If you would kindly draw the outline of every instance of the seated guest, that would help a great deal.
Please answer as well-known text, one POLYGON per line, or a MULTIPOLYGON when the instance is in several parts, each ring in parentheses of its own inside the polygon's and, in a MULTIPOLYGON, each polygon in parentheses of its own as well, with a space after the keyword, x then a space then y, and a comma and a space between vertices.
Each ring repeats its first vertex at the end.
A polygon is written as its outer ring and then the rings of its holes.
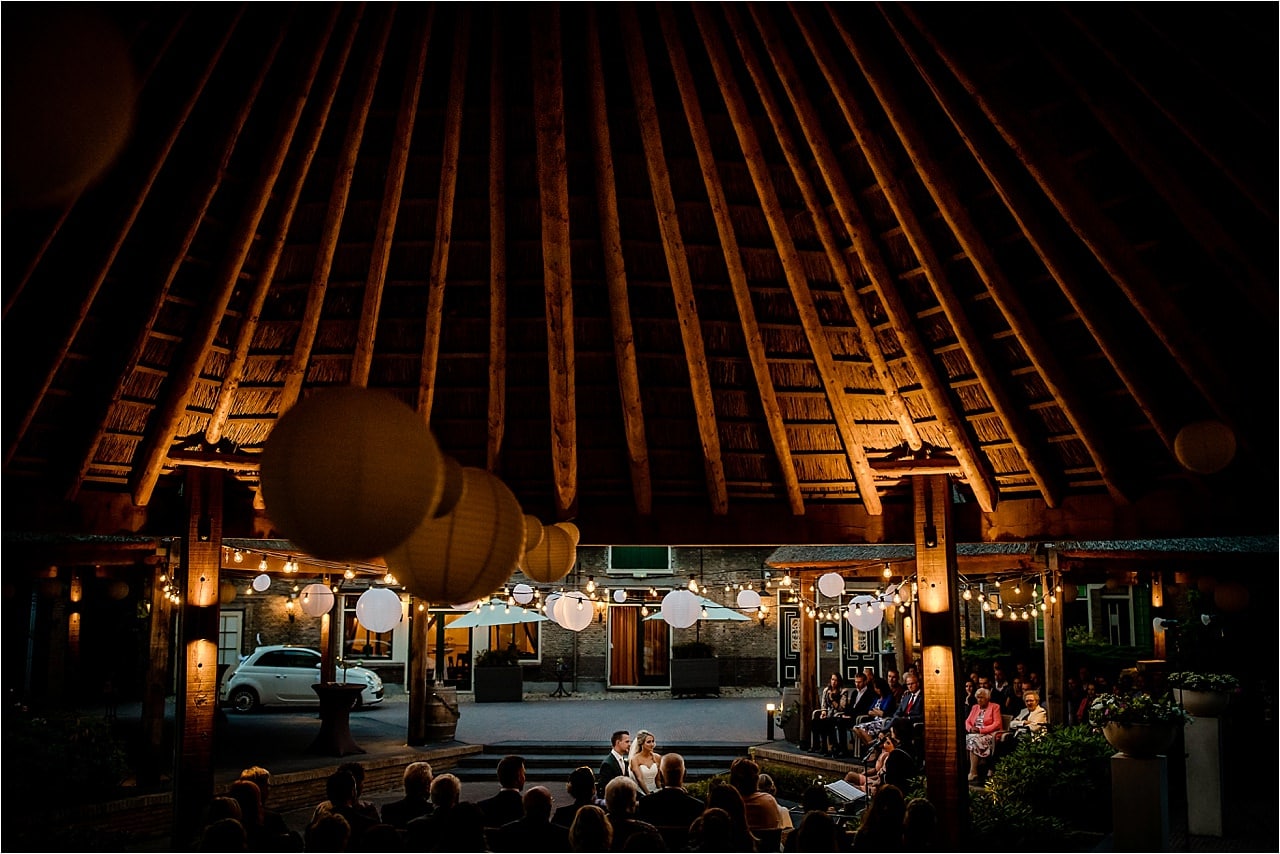
POLYGON ((586 805, 604 806, 604 800, 596 797, 596 781, 595 772, 588 766, 577 767, 570 775, 567 784, 567 791, 573 803, 557 808, 552 816, 552 822, 567 828, 572 826, 573 820, 579 808, 586 805))
POLYGON ((827 750, 825 743, 828 726, 834 731, 834 716, 843 705, 846 697, 840 675, 836 673, 832 673, 826 686, 820 694, 820 707, 812 712, 811 719, 811 749, 815 752, 823 752, 827 750))
POLYGON ((607 852, 611 850, 613 834, 611 822, 602 808, 592 804, 584 804, 577 812, 569 829, 569 850, 573 852, 607 852))
POLYGON ((523 817, 522 790, 526 781, 526 771, 524 759, 516 755, 508 755, 499 761, 496 770, 501 789, 493 796, 477 802, 485 817, 485 827, 497 827, 523 817))
POLYGON ((569 846, 569 829, 551 822, 553 798, 549 790, 542 786, 534 786, 524 792, 522 800, 524 813, 521 818, 503 825, 498 834, 491 834, 491 847, 494 851, 564 852, 569 846), (501 840, 500 844, 492 844, 497 840, 501 840))
POLYGON ((669 752, 663 755, 661 763, 661 775, 665 783, 658 791, 641 799, 637 807, 636 818, 657 826, 679 826, 687 829, 705 808, 703 802, 689 794, 684 786, 686 767, 683 757, 679 753, 669 752))
POLYGON ((993 754, 996 734, 1003 728, 1002 716, 999 705, 991 701, 991 691, 985 688, 979 688, 976 693, 977 702, 971 710, 965 723, 966 747, 969 757, 969 769, 968 781, 972 782, 977 780, 980 762, 993 754))
POLYGON ((459 804, 461 796, 461 782, 454 774, 445 773, 434 777, 430 785, 430 798, 433 808, 431 812, 409 821, 406 826, 406 849, 413 851, 426 851, 431 849, 442 835, 442 830, 451 819, 451 813, 459 804))
POLYGON ((431 765, 423 760, 406 765, 402 778, 402 784, 405 795, 402 799, 385 804, 382 808, 381 817, 383 822, 399 829, 404 829, 410 820, 430 813, 433 809, 429 796, 432 773, 431 765))
POLYGON ((744 814, 748 828, 754 834, 763 831, 777 830, 780 826, 780 818, 778 814, 778 805, 774 797, 759 790, 758 785, 760 773, 759 765, 749 758, 739 757, 730 764, 729 781, 742 797, 744 805, 744 814))
POLYGON ((1042 731, 1048 724, 1048 712, 1039 702, 1039 693, 1033 690, 1026 690, 1023 695, 1025 706, 1010 723, 1010 731, 1016 739, 1042 731))
POLYGON ((658 831, 655 826, 647 822, 636 819, 635 814, 640 796, 639 788, 635 781, 627 777, 618 776, 613 779, 605 786, 605 797, 608 817, 613 830, 612 850, 623 850, 628 837, 634 833, 642 831, 658 831))

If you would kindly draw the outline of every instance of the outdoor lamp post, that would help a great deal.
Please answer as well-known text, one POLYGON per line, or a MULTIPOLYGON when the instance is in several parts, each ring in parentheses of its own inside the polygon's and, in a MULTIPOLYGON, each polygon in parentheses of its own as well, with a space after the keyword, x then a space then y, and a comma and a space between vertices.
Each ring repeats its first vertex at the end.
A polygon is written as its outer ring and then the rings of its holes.
POLYGON ((775 718, 776 704, 771 702, 766 704, 767 716, 767 740, 771 741, 775 739, 775 718))

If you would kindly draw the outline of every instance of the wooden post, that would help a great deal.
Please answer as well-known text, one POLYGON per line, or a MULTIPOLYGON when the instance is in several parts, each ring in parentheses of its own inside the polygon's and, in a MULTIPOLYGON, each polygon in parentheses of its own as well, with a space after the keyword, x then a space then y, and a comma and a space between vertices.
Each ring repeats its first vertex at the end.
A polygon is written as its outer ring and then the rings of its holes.
POLYGON ((170 601, 163 591, 164 579, 171 570, 170 557, 172 545, 165 547, 165 556, 152 573, 150 596, 149 658, 141 708, 142 753, 138 766, 139 783, 143 785, 157 785, 163 774, 171 765, 171 757, 164 752, 165 701, 171 681, 169 669, 173 610, 170 601))
POLYGON ((427 743, 425 706, 427 701, 429 682, 434 681, 435 673, 427 673, 428 650, 430 642, 429 629, 434 620, 443 620, 443 614, 433 615, 425 609, 420 611, 411 602, 409 615, 410 629, 410 642, 408 674, 409 706, 407 744, 416 746, 427 743))
POLYGON ((924 768, 927 779, 927 796, 937 807, 940 818, 939 841, 943 848, 956 849, 960 843, 960 807, 965 793, 960 780, 961 740, 961 718, 956 689, 959 673, 959 623, 957 609, 958 573, 951 527, 951 494, 949 477, 944 474, 912 477, 915 511, 915 541, 918 589, 917 594, 918 625, 914 629, 921 642, 922 654, 919 671, 923 681, 925 706, 925 731, 924 768))
POLYGON ((803 593, 806 583, 811 583, 816 574, 798 572, 794 582, 801 592, 799 607, 800 630, 799 681, 801 712, 800 737, 800 746, 808 745, 811 734, 811 726, 810 717, 818 705, 817 671, 816 664, 816 623, 814 618, 808 615, 803 598, 803 593))
MULTIPOLYGON (((1064 605, 1059 595, 1056 603, 1050 601, 1044 613, 1044 664, 1043 685, 1044 695, 1042 699, 1052 725, 1064 723, 1070 719, 1066 706, 1065 671, 1064 605)), ((1059 566, 1059 553, 1051 547, 1047 552, 1048 568, 1048 587, 1055 587, 1061 577, 1059 566)))
POLYGON ((190 467, 186 471, 185 491, 188 513, 188 528, 182 543, 181 589, 184 595, 181 623, 181 652, 177 661, 180 669, 175 728, 179 745, 174 794, 175 821, 174 841, 182 847, 190 847, 202 825, 202 814, 213 795, 214 724, 218 705, 217 657, 219 620, 219 576, 222 530, 224 471, 190 467))

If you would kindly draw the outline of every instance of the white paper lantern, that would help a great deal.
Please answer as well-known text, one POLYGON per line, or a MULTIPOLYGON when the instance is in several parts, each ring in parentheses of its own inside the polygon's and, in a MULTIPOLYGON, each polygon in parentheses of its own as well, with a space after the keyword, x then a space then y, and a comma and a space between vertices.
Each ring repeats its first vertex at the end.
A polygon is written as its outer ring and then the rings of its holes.
POLYGON ((514 495, 501 481, 484 470, 467 467, 463 470, 466 483, 464 494, 453 512, 442 518, 427 517, 405 543, 386 554, 386 562, 397 579, 414 595, 431 602, 453 602, 486 597, 501 587, 516 567, 525 537, 524 515, 514 495))
POLYGON ((235 599, 238 592, 236 585, 230 581, 223 581, 219 586, 219 601, 221 605, 230 605, 235 599))
POLYGON ((527 553, 537 548, 543 537, 543 527, 540 521, 536 516, 530 515, 525 515, 524 520, 526 528, 526 534, 524 546, 524 552, 527 553))
POLYGON ((304 399, 279 418, 261 454, 260 478, 267 515, 297 547, 320 559, 335 561, 369 560, 384 555, 404 543, 425 518, 430 519, 440 501, 446 480, 442 452, 420 416, 389 393, 360 388, 345 387, 321 390, 304 399))
POLYGON ((847 608, 846 619, 854 628, 864 632, 870 631, 878 627, 883 621, 884 612, 879 608, 879 601, 876 597, 868 595, 858 595, 852 600, 847 608))
POLYGON ((456 459, 446 454, 442 454, 443 472, 443 483, 441 496, 433 514, 438 518, 444 516, 453 511, 465 492, 465 479, 462 466, 456 459))
POLYGON ((359 624, 369 631, 379 633, 391 631, 401 620, 401 600, 395 592, 387 588, 375 587, 367 589, 356 602, 356 617, 359 624))
POLYGON ((554 525, 566 532, 569 536, 575 549, 580 540, 580 532, 577 526, 571 522, 559 522, 554 525))
POLYGON ((469 611, 475 608, 479 600, 477 599, 461 603, 452 605, 453 608, 465 611, 469 611))
POLYGON ((576 559, 576 549, 569 533, 557 524, 542 527, 542 538, 535 548, 526 550, 520 567, 528 577, 543 583, 554 583, 566 577, 572 569, 576 559))
POLYGON ((313 583, 306 586, 303 590, 300 604, 303 612, 312 617, 320 617, 329 612, 332 608, 335 598, 333 592, 327 585, 320 583, 313 583))
POLYGON ((522 582, 515 585, 512 594, 515 601, 521 605, 525 605, 532 601, 534 592, 533 588, 529 585, 522 582))
POLYGON ((626 602, 627 598, 627 592, 623 589, 616 589, 613 594, 613 598, 616 603, 622 604, 626 602))
POLYGON ((109 585, 107 591, 110 598, 114 600, 121 600, 127 597, 130 592, 130 587, 127 582, 120 580, 115 580, 109 585))
POLYGON ((844 591, 844 578, 838 573, 831 572, 825 574, 818 579, 818 589, 824 595, 831 598, 836 598, 842 595, 844 591))
POLYGON ((265 592, 269 589, 272 583, 271 577, 266 573, 261 573, 252 580, 251 585, 253 590, 260 593, 265 592))
POLYGON ((1174 450, 1177 460, 1188 470, 1201 474, 1213 474, 1225 468, 1234 458, 1237 446, 1235 435, 1230 427, 1216 420, 1204 420, 1185 425, 1177 433, 1174 443, 1174 450))
POLYGON ((736 600, 738 607, 744 609, 754 609, 759 607, 761 600, 759 593, 751 589, 745 589, 738 592, 736 600))
POLYGON ((556 613, 557 622, 563 627, 571 631, 579 632, 589 626, 595 614, 594 603, 584 595, 579 593, 570 593, 560 599, 557 604, 556 613))
POLYGON ((686 589, 680 588, 669 592, 663 599, 661 611, 662 617, 668 624, 675 628, 686 628, 693 625, 698 619, 700 608, 699 598, 686 589))

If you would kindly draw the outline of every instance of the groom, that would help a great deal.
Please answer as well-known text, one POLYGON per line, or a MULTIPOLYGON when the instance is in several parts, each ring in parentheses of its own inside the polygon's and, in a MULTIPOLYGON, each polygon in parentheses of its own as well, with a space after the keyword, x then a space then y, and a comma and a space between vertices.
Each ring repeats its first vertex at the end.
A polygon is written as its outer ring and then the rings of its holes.
POLYGON ((631 737, 628 731, 620 730, 613 733, 611 739, 611 750, 601 764, 597 777, 598 795, 603 798, 603 793, 609 781, 619 776, 630 777, 627 756, 631 742, 631 737))

